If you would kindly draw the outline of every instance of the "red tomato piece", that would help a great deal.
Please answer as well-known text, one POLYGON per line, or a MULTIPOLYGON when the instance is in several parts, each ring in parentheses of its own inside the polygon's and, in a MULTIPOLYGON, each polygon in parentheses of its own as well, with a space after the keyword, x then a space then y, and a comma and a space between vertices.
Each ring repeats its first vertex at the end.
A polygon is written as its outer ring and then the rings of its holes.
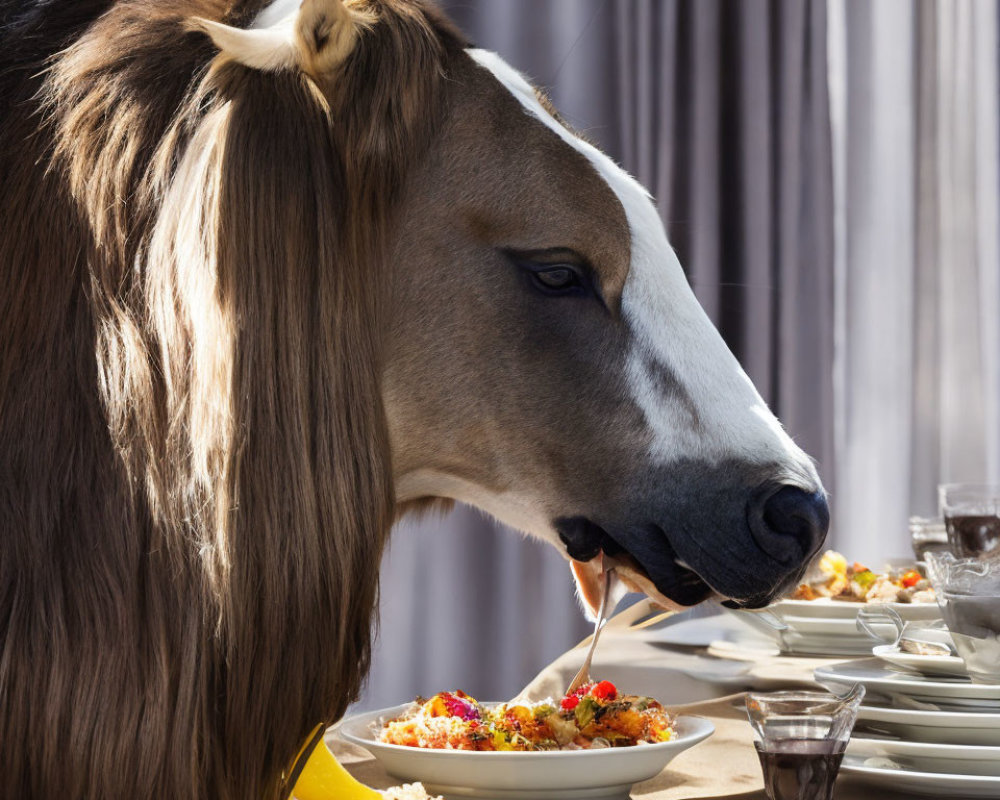
POLYGON ((580 701, 580 695, 574 693, 563 698, 561 702, 561 708, 568 711, 576 708, 580 701))
POLYGON ((903 587, 908 588, 912 587, 921 580, 921 576, 919 572, 915 570, 909 570, 902 576, 901 581, 903 587))
POLYGON ((590 694, 598 700, 613 701, 617 696, 617 688, 609 681, 605 680, 596 684, 591 690, 590 694))

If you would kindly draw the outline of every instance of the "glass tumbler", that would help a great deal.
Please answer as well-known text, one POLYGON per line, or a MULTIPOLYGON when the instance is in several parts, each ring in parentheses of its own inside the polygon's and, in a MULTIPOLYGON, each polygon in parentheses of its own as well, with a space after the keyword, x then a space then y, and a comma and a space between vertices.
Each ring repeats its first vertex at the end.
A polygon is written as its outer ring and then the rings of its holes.
POLYGON ((926 518, 914 516, 909 519, 909 529, 913 551, 917 561, 924 561, 928 552, 943 552, 949 550, 949 542, 944 521, 939 518, 926 518))
POLYGON ((1000 552, 977 558, 956 558, 950 553, 928 555, 928 568, 942 614, 958 653, 963 660, 973 683, 1000 684, 1000 552))
POLYGON ((770 693, 748 693, 746 701, 748 716, 754 732, 755 746, 761 763, 766 793, 770 800, 831 800, 835 781, 865 691, 863 686, 857 685, 845 696, 815 691, 786 691, 770 693))
POLYGON ((939 485, 939 503, 941 514, 944 519, 951 553, 961 558, 973 557, 1000 549, 1000 485, 956 483, 939 485))

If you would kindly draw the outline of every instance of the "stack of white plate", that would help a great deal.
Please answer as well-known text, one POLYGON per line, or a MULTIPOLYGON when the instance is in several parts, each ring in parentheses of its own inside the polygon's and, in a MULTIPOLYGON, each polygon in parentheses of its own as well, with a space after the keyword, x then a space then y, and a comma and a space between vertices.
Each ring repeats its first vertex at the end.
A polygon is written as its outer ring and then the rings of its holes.
POLYGON ((875 648, 883 651, 882 657, 845 662, 815 669, 815 679, 836 692, 860 682, 867 690, 841 771, 861 777, 867 782, 897 791, 944 797, 1000 797, 1000 684, 975 684, 947 659, 955 657, 917 656, 889 652, 892 648, 875 648))
MULTIPOLYGON (((835 656, 868 655, 872 652, 873 640, 857 628, 856 619, 858 613, 867 604, 823 598, 811 601, 797 600, 781 600, 761 610, 740 610, 735 612, 740 619, 775 642, 783 653, 806 655, 831 655, 835 656)), ((940 619, 940 612, 936 603, 888 603, 867 606, 871 608, 889 608, 896 612, 903 622, 917 621, 924 622, 940 619)), ((887 640, 895 640, 897 632, 893 625, 876 623, 872 627, 887 640)))

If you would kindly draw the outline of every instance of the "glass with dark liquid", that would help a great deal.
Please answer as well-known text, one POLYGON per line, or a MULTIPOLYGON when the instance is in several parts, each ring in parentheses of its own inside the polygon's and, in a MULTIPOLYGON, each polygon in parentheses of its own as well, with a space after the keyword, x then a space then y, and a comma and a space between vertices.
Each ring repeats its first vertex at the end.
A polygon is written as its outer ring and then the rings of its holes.
POLYGON ((771 800, 832 800, 834 785, 847 744, 823 739, 791 739, 768 742, 754 742, 761 763, 766 793, 771 800))
POLYGON ((949 548, 954 555, 961 558, 974 557, 1000 550, 1000 485, 946 484, 939 487, 939 501, 947 532, 949 548))
POLYGON ((844 697, 825 692, 792 691, 769 693, 749 693, 747 697, 747 712, 756 737, 754 743, 762 768, 765 791, 770 800, 831 800, 836 779, 865 688, 859 685, 844 697))

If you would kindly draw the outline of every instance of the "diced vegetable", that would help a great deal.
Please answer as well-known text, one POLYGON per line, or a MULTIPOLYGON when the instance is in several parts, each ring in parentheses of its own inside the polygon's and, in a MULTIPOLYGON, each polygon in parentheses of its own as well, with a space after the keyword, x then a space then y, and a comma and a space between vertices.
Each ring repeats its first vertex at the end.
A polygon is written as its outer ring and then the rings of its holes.
POLYGON ((863 590, 869 589, 875 581, 877 576, 871 570, 863 569, 863 570, 856 572, 853 579, 863 590))
POLYGON ((580 701, 580 696, 576 694, 566 696, 562 699, 560 704, 562 709, 568 711, 575 709, 580 701))
POLYGON ((911 569, 903 574, 901 578, 901 583, 903 587, 908 588, 913 587, 922 580, 921 574, 916 570, 911 569))
POLYGON ((593 720, 598 704, 592 696, 587 695, 581 698, 574 711, 578 727, 583 728, 593 720))
POLYGON ((605 680, 598 683, 591 689, 590 694, 599 700, 608 701, 612 701, 616 699, 617 695, 617 690, 614 684, 609 681, 605 680))

